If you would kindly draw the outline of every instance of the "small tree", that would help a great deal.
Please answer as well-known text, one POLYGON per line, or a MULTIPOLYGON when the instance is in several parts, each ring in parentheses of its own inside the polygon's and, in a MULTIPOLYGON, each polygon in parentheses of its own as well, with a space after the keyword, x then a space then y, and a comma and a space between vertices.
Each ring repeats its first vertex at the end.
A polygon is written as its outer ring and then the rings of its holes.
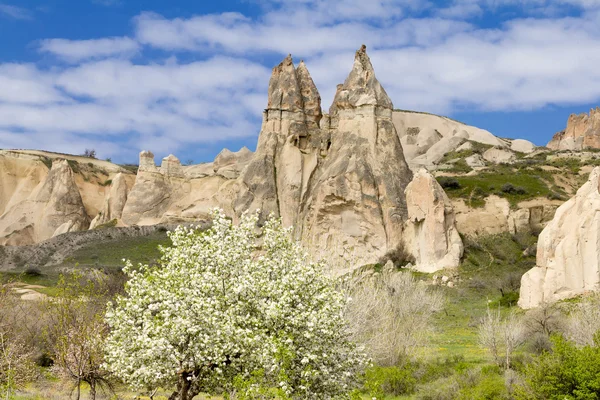
POLYGON ((489 351, 498 365, 503 366, 508 370, 511 366, 512 355, 518 346, 523 343, 524 338, 522 325, 517 316, 514 312, 510 312, 506 318, 502 318, 499 310, 493 311, 488 308, 487 313, 479 327, 479 341, 481 345, 489 351))
POLYGON ((95 149, 85 149, 83 156, 85 157, 92 158, 96 159, 96 153, 95 149))
POLYGON ((578 304, 571 314, 568 330, 568 337, 580 346, 594 344, 594 340, 596 333, 600 331, 600 295, 596 294, 593 294, 582 300, 580 304, 578 304))
POLYGON ((364 344, 373 360, 379 365, 388 366, 401 364, 410 355, 425 343, 433 314, 441 309, 443 305, 443 298, 440 293, 429 289, 425 285, 413 278, 409 272, 397 272, 385 270, 354 285, 349 290, 351 300, 348 304, 346 315, 349 321, 351 336, 355 341, 364 344))
POLYGON ((12 293, 9 287, 0 284, 0 397, 7 399, 11 399, 15 391, 21 388, 36 378, 37 372, 33 360, 31 349, 19 336, 18 327, 23 321, 18 313, 19 309, 17 304, 20 300, 12 293))
POLYGON ((213 215, 213 227, 205 232, 180 227, 169 234, 174 247, 161 249, 163 256, 159 266, 142 265, 137 271, 128 261, 126 271, 130 278, 126 288, 127 296, 118 298, 116 305, 110 308, 106 317, 112 329, 107 342, 107 364, 110 370, 136 389, 177 386, 170 399, 188 400, 201 392, 212 394, 224 393, 230 398, 249 398, 275 395, 283 399, 329 399, 348 392, 352 387, 356 373, 364 366, 365 360, 348 339, 343 314, 344 298, 335 288, 335 282, 322 274, 323 264, 311 262, 298 244, 290 240, 290 231, 283 229, 278 220, 270 219, 264 225, 261 248, 256 246, 260 235, 256 228, 258 214, 244 215, 237 227, 218 209, 213 215))
POLYGON ((58 287, 60 292, 56 299, 47 300, 46 305, 51 321, 46 333, 48 344, 51 350, 54 363, 53 368, 61 378, 73 382, 77 400, 81 395, 81 384, 85 382, 90 386, 90 398, 95 399, 98 387, 113 390, 108 379, 109 373, 102 366, 104 359, 104 341, 109 329, 103 319, 105 309, 106 299, 104 295, 106 290, 102 282, 89 281, 81 285, 81 277, 74 275, 69 277, 61 276, 58 287))

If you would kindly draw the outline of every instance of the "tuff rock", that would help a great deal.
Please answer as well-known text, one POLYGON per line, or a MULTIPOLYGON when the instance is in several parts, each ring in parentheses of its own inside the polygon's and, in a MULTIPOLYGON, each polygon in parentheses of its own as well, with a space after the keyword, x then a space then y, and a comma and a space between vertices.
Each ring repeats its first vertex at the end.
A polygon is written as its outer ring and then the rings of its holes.
POLYGON ((522 276, 521 283, 519 306, 523 308, 533 308, 545 303, 550 303, 600 289, 600 167, 596 167, 591 173, 588 181, 578 190, 576 195, 557 209, 555 216, 540 234, 537 247, 536 266, 522 276))
POLYGON ((458 267, 463 253, 463 244, 455 224, 454 210, 450 200, 435 178, 425 169, 420 169, 415 175, 405 190, 408 214, 407 226, 404 236, 406 247, 414 256, 416 261, 414 269, 423 272, 431 273, 443 269, 458 267))
POLYGON ((582 150, 586 148, 600 149, 600 106, 594 109, 591 109, 589 114, 571 114, 568 120, 566 130, 556 133, 547 145, 547 147, 553 150, 582 150))

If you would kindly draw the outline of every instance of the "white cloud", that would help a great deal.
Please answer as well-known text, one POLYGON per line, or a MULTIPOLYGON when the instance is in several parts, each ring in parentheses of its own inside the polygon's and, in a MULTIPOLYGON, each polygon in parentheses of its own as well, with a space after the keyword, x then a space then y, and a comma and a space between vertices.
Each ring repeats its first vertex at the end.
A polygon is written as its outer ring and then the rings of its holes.
POLYGON ((28 76, 29 89, 23 97, 0 97, 0 147, 42 147, 55 150, 55 145, 49 146, 49 140, 37 140, 41 137, 57 137, 57 143, 65 144, 69 148, 77 147, 79 153, 86 147, 104 149, 106 156, 115 156, 127 150, 127 154, 137 154, 141 148, 157 148, 166 152, 174 152, 183 146, 242 138, 257 135, 256 127, 263 105, 256 103, 257 92, 266 92, 269 69, 251 62, 223 57, 215 57, 204 61, 180 64, 172 60, 162 64, 138 65, 122 60, 108 60, 88 63, 55 71, 40 70, 31 65, 19 66, 20 72, 8 74, 9 66, 0 66, 0 84, 3 78, 15 87, 19 86, 23 76, 28 76), (116 141, 122 142, 119 147, 104 145, 116 141), (67 143, 75 138, 75 142, 67 143))
POLYGON ((41 40, 40 51, 52 54, 69 62, 76 63, 84 60, 105 58, 110 57, 129 57, 136 54, 140 49, 139 44, 133 39, 125 37, 107 38, 83 40, 52 39, 41 40))
POLYGON ((157 14, 145 13, 136 18, 134 36, 77 41, 57 39, 42 41, 42 51, 73 63, 42 68, 33 64, 0 64, 0 147, 40 147, 78 153, 87 147, 97 148, 99 155, 132 159, 142 147, 164 153, 209 143, 257 136, 273 60, 291 52, 297 61, 304 57, 322 95, 324 110, 330 106, 337 83, 343 82, 351 68, 354 51, 363 43, 367 44, 378 77, 397 107, 445 113, 461 110, 531 110, 553 104, 580 104, 600 101, 600 17, 595 8, 600 1, 580 0, 558 0, 581 8, 580 16, 558 17, 526 12, 519 18, 512 17, 492 28, 480 28, 472 21, 496 8, 512 5, 537 10, 550 4, 549 0, 537 0, 516 4, 516 0, 455 0, 443 9, 432 9, 429 3, 407 0, 375 0, 371 9, 363 9, 364 0, 298 0, 270 0, 264 14, 255 19, 236 13, 202 15, 189 18, 167 19, 157 14), (162 49, 170 59, 144 62, 146 50, 162 49), (172 55, 181 53, 194 62, 180 62, 172 55))
POLYGON ((8 4, 0 3, 0 14, 14 19, 23 20, 29 20, 34 19, 30 11, 24 8, 8 4))
POLYGON ((405 19, 382 27, 360 22, 350 22, 331 25, 319 25, 310 19, 304 20, 277 12, 277 15, 269 15, 268 21, 263 22, 249 19, 240 14, 229 13, 225 14, 199 16, 188 19, 178 19, 168 20, 156 14, 143 14, 136 19, 136 36, 142 43, 167 50, 190 50, 202 52, 222 51, 235 54, 251 54, 257 52, 291 53, 301 57, 313 56, 321 53, 341 51, 354 51, 362 42, 374 47, 389 48, 410 45, 429 45, 442 40, 450 34, 471 30, 471 25, 463 22, 437 18, 417 19, 405 19))

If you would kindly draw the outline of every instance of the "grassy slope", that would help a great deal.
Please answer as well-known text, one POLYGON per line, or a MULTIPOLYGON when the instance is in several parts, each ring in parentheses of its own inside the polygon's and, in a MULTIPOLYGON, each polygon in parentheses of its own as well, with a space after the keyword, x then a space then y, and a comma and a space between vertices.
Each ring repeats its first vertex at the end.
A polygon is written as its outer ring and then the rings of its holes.
POLYGON ((576 157, 562 158, 556 157, 556 152, 541 153, 534 157, 526 158, 523 154, 519 154, 515 163, 495 165, 487 163, 486 168, 479 171, 475 174, 466 175, 472 170, 464 160, 474 154, 481 154, 486 150, 485 146, 477 145, 471 150, 448 153, 441 163, 450 163, 451 167, 444 172, 459 174, 451 178, 457 182, 459 187, 445 185, 444 181, 447 177, 438 178, 450 198, 463 198, 470 207, 482 207, 485 203, 485 198, 491 195, 496 195, 507 199, 514 208, 519 202, 541 197, 562 200, 569 198, 587 179, 587 174, 580 174, 581 168, 585 166, 595 166, 600 165, 600 159, 581 159, 576 157), (558 185, 557 181, 568 182, 570 187, 567 191, 558 185), (518 190, 502 190, 507 184, 518 190))

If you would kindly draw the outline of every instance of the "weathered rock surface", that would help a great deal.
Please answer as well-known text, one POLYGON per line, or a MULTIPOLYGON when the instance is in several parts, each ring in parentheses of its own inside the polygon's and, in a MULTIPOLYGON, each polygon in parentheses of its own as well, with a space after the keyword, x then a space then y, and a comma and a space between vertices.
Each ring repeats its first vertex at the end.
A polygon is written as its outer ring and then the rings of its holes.
POLYGON ((327 147, 315 170, 311 175, 303 198, 298 228, 300 237, 317 254, 338 256, 340 264, 351 262, 353 266, 373 262, 387 251, 397 246, 402 239, 403 226, 408 216, 404 191, 413 176, 405 162, 401 144, 392 119, 393 104, 376 78, 364 45, 356 54, 352 70, 344 83, 338 90, 322 133, 322 143, 326 139, 327 147))
POLYGON ((215 174, 220 175, 228 179, 234 179, 238 177, 243 169, 251 159, 253 155, 252 151, 245 147, 244 147, 237 152, 232 152, 227 149, 223 149, 217 156, 212 164, 215 174))
POLYGON ((414 255, 416 262, 414 268, 419 271, 429 273, 444 269, 458 267, 463 253, 463 244, 455 224, 454 210, 450 200, 435 178, 426 169, 420 169, 405 190, 408 214, 407 228, 404 233, 404 239, 407 250, 414 255))
POLYGON ((523 153, 529 154, 535 151, 536 150, 536 146, 531 142, 523 139, 516 139, 511 141, 510 149, 513 151, 523 153))
POLYGON ((110 186, 109 192, 106 196, 104 206, 103 208, 92 221, 90 225, 90 229, 93 229, 100 225, 106 224, 114 220, 120 221, 129 193, 133 185, 133 181, 129 175, 118 173, 113 179, 110 186))
POLYGON ((128 195, 127 200, 122 212, 121 218, 126 225, 148 225, 160 223, 163 216, 169 208, 175 198, 179 198, 184 185, 186 181, 178 159, 172 155, 165 158, 160 168, 155 165, 153 153, 143 150, 140 154, 140 161, 135 183, 128 195))
POLYGON ((482 156, 486 161, 496 164, 507 163, 511 163, 516 160, 516 156, 512 151, 502 148, 493 147, 485 151, 482 156))
POLYGON ((22 193, 22 200, 14 203, 0 217, 0 244, 7 245, 20 245, 34 243, 65 232, 87 229, 90 221, 74 178, 72 169, 66 160, 56 160, 52 163, 52 167, 43 180, 33 188, 29 187, 26 193, 22 193))
POLYGON ((592 109, 589 114, 571 114, 568 120, 566 130, 556 133, 547 145, 547 147, 553 150, 582 150, 588 148, 600 149, 600 106, 595 109, 592 109))
POLYGON ((544 303, 550 303, 579 295, 588 291, 596 291, 600 289, 600 168, 596 167, 590 175, 588 182, 581 187, 575 196, 558 208, 553 219, 541 233, 538 240, 536 266, 522 276, 521 284, 519 306, 523 308, 532 308, 544 303))
POLYGON ((506 232, 512 233, 539 232, 553 217, 556 210, 563 202, 541 198, 520 202, 516 209, 511 209, 510 204, 506 199, 493 195, 486 198, 484 207, 469 207, 462 198, 451 201, 454 208, 457 229, 461 234, 469 236, 477 236, 495 234, 506 232))

